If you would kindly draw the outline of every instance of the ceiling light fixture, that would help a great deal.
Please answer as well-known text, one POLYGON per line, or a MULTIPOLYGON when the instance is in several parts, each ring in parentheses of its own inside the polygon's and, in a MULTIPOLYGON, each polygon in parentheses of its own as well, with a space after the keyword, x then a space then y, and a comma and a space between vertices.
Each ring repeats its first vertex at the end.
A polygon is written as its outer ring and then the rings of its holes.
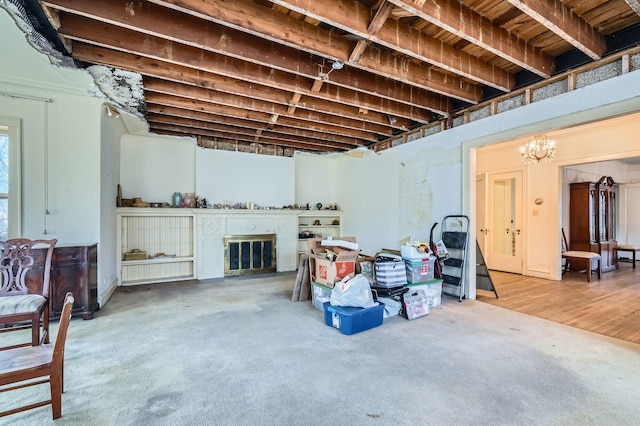
POLYGON ((335 70, 339 70, 343 69, 344 65, 344 62, 339 61, 335 61, 331 63, 331 68, 327 73, 323 73, 321 69, 320 73, 320 77, 322 81, 327 81, 330 73, 335 70))
POLYGON ((548 135, 541 134, 537 134, 530 139, 525 145, 520 147, 520 151, 523 162, 528 163, 536 164, 543 160, 544 162, 549 163, 555 154, 555 142, 549 139, 548 135))

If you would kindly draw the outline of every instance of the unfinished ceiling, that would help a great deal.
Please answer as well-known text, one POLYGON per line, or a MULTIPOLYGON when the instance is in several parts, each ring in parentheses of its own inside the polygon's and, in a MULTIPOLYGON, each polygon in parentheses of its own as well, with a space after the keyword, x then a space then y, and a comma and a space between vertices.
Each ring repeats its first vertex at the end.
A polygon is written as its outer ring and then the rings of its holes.
POLYGON ((447 118, 455 111, 552 75, 570 67, 598 59, 640 40, 640 8, 638 0, 462 0, 325 0, 321 1, 213 0, 40 0, 40 4, 67 50, 80 65, 103 65, 142 74, 146 112, 151 131, 160 134, 198 137, 199 145, 211 147, 235 146, 287 155, 295 151, 339 152, 373 145, 407 131, 447 118))

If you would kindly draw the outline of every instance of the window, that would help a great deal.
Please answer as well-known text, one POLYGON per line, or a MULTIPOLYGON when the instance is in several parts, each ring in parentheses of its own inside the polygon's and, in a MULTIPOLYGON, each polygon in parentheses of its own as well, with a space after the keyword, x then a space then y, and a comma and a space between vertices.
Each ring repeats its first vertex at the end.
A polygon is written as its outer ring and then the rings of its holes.
POLYGON ((20 131, 20 120, 10 118, 0 117, 0 240, 4 240, 8 238, 16 238, 21 236, 21 154, 20 131))

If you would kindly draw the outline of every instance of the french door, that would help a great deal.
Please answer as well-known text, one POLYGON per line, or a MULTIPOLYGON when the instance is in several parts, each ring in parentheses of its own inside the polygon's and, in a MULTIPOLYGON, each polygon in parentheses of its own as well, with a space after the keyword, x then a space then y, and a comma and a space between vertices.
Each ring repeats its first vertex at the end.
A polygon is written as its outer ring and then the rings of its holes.
POLYGON ((523 238, 522 225, 523 221, 522 214, 522 171, 503 173, 489 175, 486 187, 486 215, 484 225, 486 253, 486 261, 489 268, 494 270, 522 274, 522 246, 523 238))

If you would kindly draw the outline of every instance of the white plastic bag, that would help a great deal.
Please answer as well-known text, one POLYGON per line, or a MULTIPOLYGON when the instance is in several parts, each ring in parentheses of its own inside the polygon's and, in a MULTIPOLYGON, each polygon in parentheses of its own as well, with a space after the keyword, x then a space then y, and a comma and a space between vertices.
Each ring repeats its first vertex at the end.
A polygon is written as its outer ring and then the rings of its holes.
POLYGON ((331 292, 330 303, 333 306, 344 306, 368 308, 379 305, 375 302, 374 302, 369 282, 366 277, 361 274, 357 274, 353 278, 345 277, 339 282, 337 282, 331 292))

